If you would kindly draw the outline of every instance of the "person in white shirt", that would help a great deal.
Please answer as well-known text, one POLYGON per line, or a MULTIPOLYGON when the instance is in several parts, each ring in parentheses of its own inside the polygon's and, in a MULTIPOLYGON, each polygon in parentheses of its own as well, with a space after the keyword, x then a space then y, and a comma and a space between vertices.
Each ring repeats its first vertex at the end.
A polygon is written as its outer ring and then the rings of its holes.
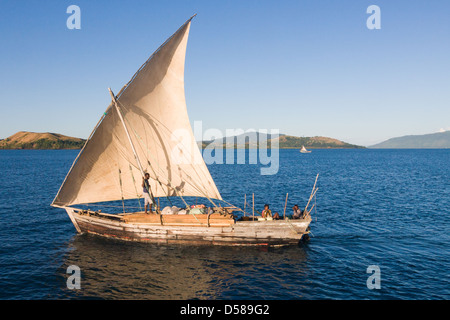
POLYGON ((148 181, 150 177, 149 173, 145 173, 145 177, 143 177, 142 188, 143 186, 143 195, 145 202, 144 209, 145 207, 145 214, 147 214, 147 205, 150 213, 152 213, 152 208, 153 202, 151 199, 149 192, 149 181, 148 181))
POLYGON ((303 214, 302 210, 299 208, 297 204, 295 206, 294 204, 293 211, 293 219, 298 219, 302 218, 303 214))

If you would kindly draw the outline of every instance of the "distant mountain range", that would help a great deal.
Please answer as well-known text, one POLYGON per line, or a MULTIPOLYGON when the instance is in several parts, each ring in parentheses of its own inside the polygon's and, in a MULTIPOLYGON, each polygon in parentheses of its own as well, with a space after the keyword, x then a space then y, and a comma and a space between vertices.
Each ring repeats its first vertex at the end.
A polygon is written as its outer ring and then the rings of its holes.
POLYGON ((81 149, 83 146, 86 140, 78 138, 70 137, 55 133, 39 133, 31 132, 21 131, 7 138, 0 141, 0 149, 81 149))
MULTIPOLYGON (((308 149, 342 149, 346 148, 351 149, 366 147, 351 144, 332 138, 319 136, 311 137, 299 137, 282 134, 273 135, 256 132, 247 132, 240 135, 215 140, 198 142, 200 148, 219 146, 231 148, 257 148, 259 144, 263 143, 269 148, 277 142, 280 149, 298 148, 299 150, 303 145, 308 149)), ((81 149, 87 140, 84 139, 71 137, 56 133, 40 133, 21 131, 9 137, 0 141, 0 149, 81 149)), ((450 131, 420 135, 410 135, 399 137, 389 139, 385 141, 368 147, 369 148, 381 148, 394 149, 409 148, 413 149, 428 148, 450 148, 450 131)))
MULTIPOLYGON (((247 133, 230 138, 216 139, 218 140, 200 142, 198 145, 204 148, 208 146, 217 146, 241 148, 257 148, 259 143, 265 143, 269 149, 274 143, 278 143, 279 148, 283 149, 288 148, 300 148, 304 146, 309 149, 320 148, 364 148, 364 147, 346 143, 336 139, 325 137, 298 137, 281 134, 273 135, 256 132, 251 133, 247 133)), ((55 133, 40 133, 21 131, 13 135, 0 141, 0 149, 81 149, 86 140, 67 136, 55 133)))
POLYGON ((368 148, 384 148, 391 149, 409 148, 413 149, 430 148, 450 148, 450 131, 421 135, 409 135, 400 137, 392 138, 380 143, 373 145, 368 148))

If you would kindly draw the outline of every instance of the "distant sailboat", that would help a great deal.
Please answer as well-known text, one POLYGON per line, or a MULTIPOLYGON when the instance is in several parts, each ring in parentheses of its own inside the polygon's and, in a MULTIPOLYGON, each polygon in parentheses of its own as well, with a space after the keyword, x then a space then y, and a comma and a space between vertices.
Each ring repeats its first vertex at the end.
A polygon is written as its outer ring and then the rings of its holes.
MULTIPOLYGON (((233 212, 242 210, 234 206, 221 206, 222 198, 201 155, 191 128, 186 107, 184 88, 184 68, 186 47, 192 16, 146 61, 116 96, 110 91, 112 100, 72 165, 51 206, 65 209, 78 232, 131 241, 174 243, 192 243, 232 245, 274 245, 297 244, 307 232, 311 221, 309 200, 301 219, 266 220, 260 221, 255 218, 237 219, 233 212), (141 184, 146 173, 150 173, 150 178, 145 186, 156 209, 155 213, 146 214, 142 211, 127 212, 123 200, 141 198, 143 189, 141 184), (122 200, 123 213, 115 214, 77 208, 72 206, 122 200), (186 207, 180 210, 175 207, 167 207, 162 210, 159 206, 159 198, 167 198, 170 202, 170 196, 182 199, 186 207), (188 205, 183 197, 201 197, 211 203, 210 207, 188 205), (181 129, 183 133, 182 138, 176 138, 181 129)), ((315 183, 309 199, 314 197, 317 190, 315 183)))
POLYGON ((311 153, 311 151, 308 151, 303 145, 300 151, 302 153, 311 153))

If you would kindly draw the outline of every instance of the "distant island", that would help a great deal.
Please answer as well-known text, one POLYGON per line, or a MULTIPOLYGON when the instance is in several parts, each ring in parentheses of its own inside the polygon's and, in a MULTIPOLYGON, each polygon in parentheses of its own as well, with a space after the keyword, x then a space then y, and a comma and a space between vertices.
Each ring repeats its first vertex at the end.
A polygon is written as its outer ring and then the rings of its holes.
POLYGON ((283 135, 278 138, 279 140, 279 147, 283 149, 286 148, 300 148, 303 146, 308 149, 322 149, 326 148, 341 149, 362 149, 366 147, 362 146, 351 144, 332 138, 319 136, 311 137, 298 137, 286 135, 283 135))
POLYGON ((39 133, 31 132, 21 131, 7 138, 0 141, 0 149, 81 149, 86 141, 85 139, 70 137, 63 135, 55 133, 39 133))
MULTIPOLYGON (((265 143, 269 149, 272 144, 277 142, 280 149, 300 148, 304 146, 309 149, 323 149, 364 148, 366 147, 351 144, 332 138, 316 136, 317 137, 297 137, 283 134, 275 135, 268 135, 254 131, 253 136, 255 139, 248 138, 253 134, 245 134, 232 137, 235 148, 257 148, 259 143, 265 143), (245 144, 240 144, 239 141, 245 141, 245 144)), ((13 135, 0 141, 0 149, 81 149, 87 140, 84 139, 71 137, 56 133, 41 133, 21 131, 13 135)), ((199 142, 199 147, 204 148, 208 146, 216 146, 231 147, 227 144, 231 138, 225 138, 212 141, 207 141, 199 142)))
POLYGON ((418 149, 433 148, 437 149, 444 148, 450 148, 450 131, 441 132, 421 135, 409 135, 400 137, 392 138, 380 143, 371 146, 368 148, 375 148, 398 149, 418 149))
POLYGON ((273 143, 278 143, 278 147, 281 149, 299 149, 303 146, 309 149, 360 149, 366 147, 351 144, 335 139, 327 137, 316 136, 314 137, 299 137, 282 134, 273 135, 257 132, 248 132, 240 135, 208 141, 203 141, 199 143, 203 149, 207 147, 222 146, 225 148, 258 148, 261 143, 270 148, 273 143))

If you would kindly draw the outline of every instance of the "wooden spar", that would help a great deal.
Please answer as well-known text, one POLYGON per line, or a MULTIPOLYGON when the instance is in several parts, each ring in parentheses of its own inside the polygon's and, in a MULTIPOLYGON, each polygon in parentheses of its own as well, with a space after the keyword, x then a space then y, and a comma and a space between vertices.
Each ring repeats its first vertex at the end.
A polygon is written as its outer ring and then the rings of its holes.
MULTIPOLYGON (((310 214, 315 207, 316 209, 315 213, 316 211, 317 213, 316 200, 316 192, 314 192, 314 195, 313 196, 315 201, 313 202, 316 202, 312 205, 311 209, 307 212, 307 215, 311 215, 310 214)), ((315 191, 317 191, 318 189, 317 187, 315 191)), ((316 222, 317 220, 317 215, 316 217, 316 222)))
POLYGON ((319 188, 316 188, 311 195, 306 206, 304 210, 304 212, 307 212, 307 208, 308 208, 310 202, 315 195, 318 189, 319 188))
POLYGON ((314 185, 313 184, 313 189, 312 189, 310 197, 306 206, 304 210, 304 212, 306 211, 309 204, 311 200, 318 188, 316 190, 316 185, 318 178, 319 174, 317 174, 314 185))
POLYGON ((285 215, 287 203, 288 197, 288 193, 286 194, 285 207, 284 205, 283 219, 285 219, 285 215))
POLYGON ((252 195, 252 206, 253 218, 254 220, 254 192, 252 195))
MULTIPOLYGON (((124 127, 127 136, 129 141, 134 155, 139 168, 141 173, 142 177, 145 177, 145 175, 138 155, 136 151, 130 135, 122 115, 121 111, 119 107, 115 96, 110 88, 108 88, 109 91, 117 111, 120 119, 124 127)), ((155 199, 151 189, 149 185, 146 185, 147 189, 151 195, 153 203, 156 205, 155 199)))
POLYGON ((315 182, 313 186, 313 190, 314 190, 318 179, 319 174, 317 174, 316 177, 315 182))
POLYGON ((246 202, 246 195, 245 193, 244 200, 244 208, 243 213, 244 211, 244 216, 245 216, 246 202))
POLYGON ((315 204, 313 204, 311 208, 307 213, 308 216, 314 208, 315 206, 315 204))

